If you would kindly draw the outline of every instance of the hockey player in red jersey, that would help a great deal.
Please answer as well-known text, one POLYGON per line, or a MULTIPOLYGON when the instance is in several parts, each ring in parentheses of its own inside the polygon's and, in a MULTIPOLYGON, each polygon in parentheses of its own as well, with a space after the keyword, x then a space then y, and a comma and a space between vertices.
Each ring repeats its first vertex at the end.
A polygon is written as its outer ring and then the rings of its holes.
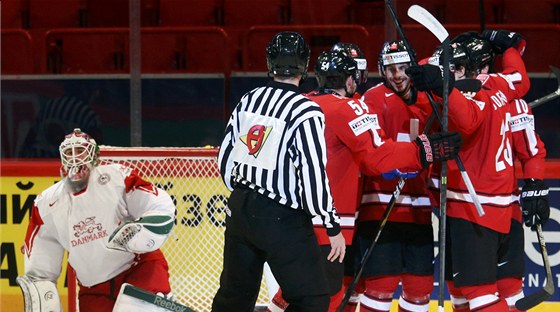
MULTIPOLYGON (((423 135, 412 142, 396 142, 384 139, 384 134, 377 121, 377 115, 363 101, 352 98, 357 86, 358 74, 356 61, 351 57, 339 51, 330 51, 321 53, 318 59, 315 71, 319 84, 319 90, 308 95, 308 97, 319 104, 325 115, 325 136, 327 144, 327 171, 336 207, 341 219, 341 224, 347 245, 351 244, 359 189, 358 179, 360 172, 370 175, 377 175, 400 168, 404 171, 418 171, 432 163, 425 158, 423 145, 428 144, 433 152, 433 162, 453 158, 461 139, 453 133, 442 136, 441 132, 429 136, 423 135)), ((336 311, 345 293, 342 283, 344 268, 343 264, 336 262, 327 262, 325 267, 330 285, 331 293, 331 303, 328 311, 336 311)), ((328 252, 326 232, 315 226, 315 232, 324 252, 328 252)), ((278 311, 278 306, 271 307, 270 311, 278 311)))
MULTIPOLYGON (((452 113, 450 104, 449 129, 459 131, 465 136, 465 147, 460 154, 486 214, 482 216, 478 215, 457 167, 454 163, 450 162, 448 171, 447 212, 447 236, 446 279, 455 311, 509 311, 507 294, 499 292, 508 285, 499 285, 500 274, 508 274, 501 267, 509 266, 509 270, 518 272, 523 263, 516 260, 516 253, 508 247, 513 246, 507 241, 515 238, 510 233, 512 215, 518 198, 512 191, 512 184, 515 180, 512 151, 511 108, 509 102, 524 96, 529 87, 529 81, 520 53, 524 48, 524 40, 495 41, 496 37, 489 38, 492 42, 480 38, 470 37, 452 45, 454 72, 454 79, 475 78, 481 81, 482 89, 472 96, 472 100, 479 106, 480 110, 469 110, 460 114, 452 113), (504 74, 486 74, 494 59, 493 45, 503 49, 502 65, 504 74)), ((429 90, 441 80, 441 73, 438 66, 427 65, 410 68, 407 72, 419 90, 429 90)), ((435 187, 439 185, 437 167, 432 176, 435 187)), ((516 38, 517 34, 511 33, 511 38, 516 38)))
MULTIPOLYGON (((534 120, 531 109, 521 97, 510 100, 505 111, 505 122, 499 130, 504 130, 503 141, 503 148, 504 162, 509 168, 513 166, 515 155, 522 164, 522 178, 525 182, 522 192, 523 217, 527 226, 546 222, 549 216, 549 206, 547 198, 548 189, 544 184, 542 180, 544 176, 544 160, 546 153, 544 145, 535 131, 534 120), (507 131, 512 135, 507 137, 507 131)), ((479 35, 474 32, 465 33, 453 40, 459 42, 459 46, 452 47, 455 66, 458 72, 457 79, 462 79, 463 75, 472 76, 472 72, 478 70, 483 74, 487 74, 489 69, 493 64, 493 52, 500 54, 507 53, 504 58, 502 75, 506 77, 517 77, 525 74, 524 66, 517 54, 522 55, 525 48, 525 42, 519 34, 502 30, 488 30, 479 35), (469 53, 464 47, 476 47, 482 47, 469 53), (488 39, 491 45, 477 41, 482 38, 488 39), (483 62, 477 63, 484 58, 488 59, 488 66, 483 62), (475 62, 468 62, 470 57, 475 62)), ((512 202, 511 207, 511 227, 501 247, 506 252, 498 259, 496 282, 499 294, 509 307, 509 311, 516 311, 515 302, 523 296, 522 283, 522 278, 524 274, 524 242, 523 231, 521 222, 522 218, 518 197, 517 177, 513 176, 511 183, 512 202)), ((451 286, 451 297, 455 311, 469 311, 469 302, 457 288, 451 286)), ((509 86, 503 88, 506 95, 510 90, 509 86)), ((522 90, 526 89, 518 83, 517 87, 522 90)), ((517 78, 512 78, 514 85, 517 78)), ((508 182, 505 175, 503 181, 508 182)), ((497 170, 503 166, 497 165, 497 170)))
MULTIPOLYGON (((363 279, 367 288, 360 300, 360 309, 368 311, 390 311, 392 300, 399 283, 403 284, 403 290, 399 299, 399 308, 409 311, 427 311, 433 286, 433 231, 431 221, 432 206, 426 183, 428 173, 426 169, 418 172, 391 171, 381 176, 365 176, 356 239, 361 252, 359 259, 366 253, 375 234, 379 223, 395 188, 395 178, 403 176, 408 179, 392 211, 374 250, 364 267, 363 279)), ((368 90, 364 95, 364 101, 377 112, 381 128, 385 130, 387 137, 397 141, 410 141, 423 132, 432 109, 425 92, 420 92, 412 87, 406 69, 410 67, 411 58, 408 50, 402 41, 389 41, 384 44, 379 57, 379 70, 385 81, 368 90)), ((462 107, 470 107, 474 109, 474 104, 463 96, 458 90, 451 88, 450 99, 455 109, 462 107)))

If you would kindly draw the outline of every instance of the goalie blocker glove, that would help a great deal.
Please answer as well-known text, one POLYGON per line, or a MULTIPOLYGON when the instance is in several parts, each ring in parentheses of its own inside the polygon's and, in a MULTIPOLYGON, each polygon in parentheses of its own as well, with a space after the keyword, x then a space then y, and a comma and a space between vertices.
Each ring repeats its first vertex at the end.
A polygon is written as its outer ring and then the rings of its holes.
MULTIPOLYGON (((414 86, 420 91, 432 91, 441 98, 443 94, 443 71, 442 67, 430 64, 418 66, 412 66, 406 69, 406 73, 408 77, 412 80, 414 86)), ((450 72, 449 79, 449 88, 448 92, 450 93, 454 86, 454 74, 450 72)))
POLYGON ((522 189, 520 199, 522 208, 524 224, 530 228, 535 231, 537 223, 538 224, 544 225, 549 218, 550 214, 550 208, 548 200, 548 188, 541 179, 525 179, 525 184, 522 189))
POLYGON ((526 42, 523 36, 515 32, 504 30, 483 30, 482 37, 492 43, 493 46, 496 53, 503 54, 507 49, 512 47, 517 49, 522 56, 526 46, 526 42))
POLYGON ((415 143, 419 146, 420 160, 423 168, 425 168, 434 162, 438 162, 452 159, 456 157, 459 151, 462 140, 460 133, 456 132, 441 132, 428 135, 422 134, 416 138, 415 143))

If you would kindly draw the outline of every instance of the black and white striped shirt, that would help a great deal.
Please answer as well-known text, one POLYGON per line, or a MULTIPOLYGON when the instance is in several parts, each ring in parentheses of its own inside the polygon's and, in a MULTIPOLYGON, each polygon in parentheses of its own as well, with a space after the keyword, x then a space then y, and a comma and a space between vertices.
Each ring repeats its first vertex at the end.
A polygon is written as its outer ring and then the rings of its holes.
POLYGON ((218 160, 222 177, 227 187, 232 191, 236 183, 240 183, 284 205, 297 209, 304 209, 311 215, 321 217, 329 235, 334 236, 340 231, 339 218, 334 207, 326 171, 326 146, 324 134, 324 116, 319 105, 300 95, 295 85, 272 81, 267 86, 257 88, 245 94, 237 105, 231 116, 225 132, 225 136, 219 151, 218 160))

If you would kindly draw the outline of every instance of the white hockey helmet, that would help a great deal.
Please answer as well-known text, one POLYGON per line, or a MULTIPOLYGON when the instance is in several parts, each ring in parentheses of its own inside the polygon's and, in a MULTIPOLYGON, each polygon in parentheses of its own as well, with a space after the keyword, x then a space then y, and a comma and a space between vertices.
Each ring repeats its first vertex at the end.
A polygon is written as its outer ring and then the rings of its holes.
POLYGON ((95 140, 78 128, 75 128, 73 132, 65 136, 65 140, 61 144, 59 148, 62 165, 61 170, 61 176, 64 177, 68 176, 71 181, 78 181, 85 180, 85 178, 89 177, 89 171, 98 164, 99 148, 95 140))

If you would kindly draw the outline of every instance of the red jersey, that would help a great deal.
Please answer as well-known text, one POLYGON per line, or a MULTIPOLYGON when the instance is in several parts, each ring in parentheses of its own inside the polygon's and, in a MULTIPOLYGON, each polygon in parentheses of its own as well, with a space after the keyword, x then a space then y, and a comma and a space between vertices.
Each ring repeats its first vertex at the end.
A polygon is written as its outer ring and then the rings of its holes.
MULTIPOLYGON (((544 180, 544 175, 546 151, 544 144, 535 130, 534 118, 531 107, 522 99, 517 99, 509 104, 511 117, 510 120, 510 127, 512 134, 513 142, 512 146, 514 156, 521 162, 523 174, 521 177, 516 177, 512 182, 512 191, 515 195, 519 196, 519 190, 517 182, 517 178, 525 179, 532 178, 544 180)), ((521 223, 522 218, 521 211, 519 205, 519 201, 516 201, 513 208, 512 217, 521 223)))
MULTIPOLYGON (((384 130, 386 137, 396 141, 410 142, 423 132, 428 118, 431 112, 431 107, 424 92, 418 92, 417 103, 408 106, 401 97, 383 83, 381 83, 364 92, 363 101, 377 113, 380 127, 384 130)), ((426 182, 428 170, 424 169, 420 171, 416 177, 408 179, 401 192, 399 197, 394 206, 388 220, 395 222, 407 222, 425 224, 430 224, 432 208, 426 182)), ((364 177, 363 190, 359 211, 359 221, 380 220, 396 187, 397 180, 387 180, 378 175, 368 175, 364 177)))
MULTIPOLYGON (((405 168, 409 171, 415 171, 421 169, 418 148, 416 144, 392 141, 382 139, 385 135, 380 127, 377 114, 361 100, 357 99, 344 97, 331 93, 311 93, 307 97, 319 104, 325 115, 325 134, 327 149, 327 162, 326 169, 330 184, 335 206, 340 217, 342 231, 348 245, 351 244, 354 226, 355 215, 358 204, 360 172, 370 175, 377 175, 398 168, 405 168)), ((314 219, 315 230, 320 244, 331 244, 320 221, 314 219)))
MULTIPOLYGON (((508 233, 513 210, 518 197, 512 191, 512 181, 515 181, 513 157, 512 151, 513 137, 511 125, 511 102, 523 96, 529 88, 530 83, 521 57, 516 49, 508 49, 503 56, 504 74, 482 74, 477 77, 482 83, 482 89, 472 99, 474 105, 466 105, 459 108, 450 101, 449 110, 449 131, 460 131, 463 135, 463 144, 459 154, 469 175, 485 213, 482 217, 478 215, 455 162, 448 162, 447 214, 452 217, 462 218, 502 233, 508 233)), ((432 176, 435 185, 439 185, 439 170, 435 170, 432 176)))

